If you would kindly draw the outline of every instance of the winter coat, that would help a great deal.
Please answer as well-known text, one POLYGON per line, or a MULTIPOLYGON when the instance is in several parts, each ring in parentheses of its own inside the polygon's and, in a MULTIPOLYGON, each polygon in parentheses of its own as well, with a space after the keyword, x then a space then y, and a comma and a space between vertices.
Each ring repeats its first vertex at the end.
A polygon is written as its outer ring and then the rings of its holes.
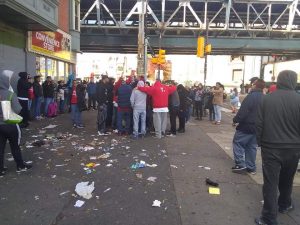
POLYGON ((189 92, 182 86, 184 85, 178 85, 177 90, 179 97, 180 101, 179 110, 184 112, 185 110, 186 112, 187 106, 187 97, 189 96, 189 92))
POLYGON ((44 98, 54 98, 54 93, 55 87, 52 81, 51 82, 45 81, 42 86, 43 88, 43 92, 44 98))
POLYGON ((87 92, 89 96, 96 94, 96 83, 92 82, 89 82, 87 85, 87 92))
POLYGON ((42 85, 38 82, 34 82, 33 84, 33 88, 35 97, 43 97, 43 90, 42 85))
POLYGON ((284 71, 279 74, 277 82, 277 90, 274 92, 263 97, 263 98, 258 111, 256 123, 256 131, 257 141, 260 146, 275 149, 279 149, 283 150, 290 149, 300 149, 300 95, 296 93, 295 89, 297 84, 297 74, 291 71, 284 71))
POLYGON ((168 107, 168 96, 174 92, 175 90, 176 92, 176 86, 168 86, 161 84, 161 82, 160 81, 156 81, 153 86, 149 87, 138 87, 138 91, 139 90, 146 93, 152 97, 153 108, 164 108, 168 107))
POLYGON ((219 88, 219 89, 214 90, 213 104, 216 105, 222 105, 223 103, 223 95, 224 91, 223 88, 219 88))
MULTIPOLYGON (((8 70, 4 70, 2 74, 1 76, 0 74, 0 101, 5 101, 9 100, 10 95, 13 93, 11 102, 11 106, 14 112, 18 114, 21 110, 22 109, 20 105, 17 97, 13 92, 9 91, 10 85, 10 80, 13 74, 13 72, 8 70)), ((0 125, 6 124, 5 123, 3 120, 3 115, 1 105, 0 103, 0 125)))
POLYGON ((258 89, 254 89, 248 94, 242 103, 240 108, 233 120, 234 123, 238 123, 236 130, 238 130, 244 133, 251 134, 255 134, 255 124, 257 113, 258 108, 263 97, 263 93, 262 90, 258 89))
MULTIPOLYGON (((136 89, 134 91, 133 89, 130 99, 131 105, 134 110, 146 110, 147 96, 148 95, 136 89)), ((143 87, 144 86, 144 82, 143 81, 139 81, 137 84, 137 86, 143 87)))
POLYGON ((29 98, 28 97, 29 89, 30 89, 32 85, 28 80, 28 76, 26 72, 20 72, 19 75, 20 79, 18 80, 17 87, 17 94, 19 99, 24 98, 24 100, 29 98))
POLYGON ((85 89, 84 85, 80 84, 78 84, 76 88, 77 101, 77 105, 80 112, 85 111, 87 108, 85 100, 85 89))
POLYGON ((99 105, 107 104, 107 97, 108 93, 107 92, 107 88, 105 84, 101 81, 97 83, 96 88, 96 98, 99 105))
POLYGON ((175 107, 179 107, 180 103, 180 101, 179 96, 177 90, 175 91, 170 95, 169 96, 169 108, 175 107))
POLYGON ((130 96, 131 98, 132 89, 131 85, 126 84, 122 84, 119 88, 117 92, 118 100, 117 102, 119 107, 131 107, 130 96))

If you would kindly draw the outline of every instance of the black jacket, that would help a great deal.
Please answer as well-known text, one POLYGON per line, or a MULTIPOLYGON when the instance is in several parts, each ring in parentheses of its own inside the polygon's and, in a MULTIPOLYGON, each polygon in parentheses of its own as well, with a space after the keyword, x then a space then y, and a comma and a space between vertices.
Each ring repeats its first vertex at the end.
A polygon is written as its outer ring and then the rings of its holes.
POLYGON ((179 110, 181 111, 185 111, 187 108, 187 97, 189 96, 189 92, 183 87, 184 86, 180 84, 179 86, 178 84, 177 90, 179 97, 180 104, 179 106, 179 110))
POLYGON ((26 72, 23 72, 19 73, 19 75, 20 79, 18 80, 17 87, 17 96, 20 97, 24 98, 28 98, 28 92, 32 85, 28 80, 27 74, 26 72))
POLYGON ((251 134, 255 134, 255 124, 257 113, 257 111, 263 97, 263 95, 262 90, 257 89, 253 89, 247 96, 242 103, 240 108, 237 114, 233 119, 234 124, 235 123, 239 123, 236 129, 244 133, 251 134))
POLYGON ((43 90, 41 84, 38 82, 34 82, 33 84, 34 96, 37 97, 42 97, 43 95, 43 90))
POLYGON ((279 74, 277 82, 277 90, 269 95, 264 96, 258 111, 256 125, 256 132, 258 145, 266 148, 283 149, 300 149, 300 95, 296 93, 295 89, 297 80, 297 75, 292 71, 284 71, 279 74))
POLYGON ((107 104, 108 96, 107 86, 101 81, 97 83, 96 90, 96 98, 99 105, 106 104, 107 104))
POLYGON ((43 84, 43 94, 45 98, 54 98, 54 93, 55 87, 53 83, 51 81, 49 84, 46 80, 43 84))
POLYGON ((80 84, 78 84, 76 88, 77 101, 77 105, 80 112, 85 111, 87 108, 85 98, 85 89, 84 85, 80 84))

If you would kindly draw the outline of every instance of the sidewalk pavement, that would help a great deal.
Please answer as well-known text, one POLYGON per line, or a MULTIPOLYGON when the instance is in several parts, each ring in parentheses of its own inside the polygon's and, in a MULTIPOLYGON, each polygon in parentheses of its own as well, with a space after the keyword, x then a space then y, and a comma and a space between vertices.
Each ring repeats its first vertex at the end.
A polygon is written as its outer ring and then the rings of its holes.
MULTIPOLYGON (((0 225, 153 225, 224 225, 235 224, 252 225, 254 217, 260 214, 262 197, 260 184, 247 175, 232 174, 230 167, 234 164, 229 156, 232 137, 234 130, 231 126, 230 115, 224 115, 223 125, 215 126, 207 121, 193 121, 188 123, 185 134, 180 134, 175 138, 164 138, 160 140, 150 137, 133 141, 129 138, 113 135, 106 137, 96 135, 96 111, 83 112, 86 127, 82 129, 73 129, 69 113, 55 118, 32 123, 29 129, 24 130, 23 144, 22 148, 25 160, 32 160, 34 166, 32 170, 18 175, 15 171, 15 166, 10 154, 6 154, 5 162, 9 169, 8 174, 0 180, 0 225), (77 195, 74 190, 77 183, 83 181, 95 181, 95 188, 92 198, 87 200, 77 195), (210 195, 204 180, 208 177, 220 183, 221 195, 210 195), (149 167, 136 169, 130 167, 141 160, 156 167, 149 167), (86 203, 80 208, 74 208, 76 200, 82 200, 86 203), (86 164, 91 162, 96 163, 95 168, 86 171, 86 164), (161 207, 152 207, 153 200, 158 200, 162 202, 161 207), (146 180, 150 177, 157 177, 155 182, 146 180), (51 128, 45 129, 49 124, 59 126, 51 128), (210 170, 205 169, 198 166, 208 166, 210 170), (33 146, 41 143, 41 147, 33 146)), ((294 187, 294 201, 297 209, 288 215, 280 215, 279 220, 281 224, 290 225, 300 224, 300 211, 297 204, 300 200, 300 187, 294 187)))

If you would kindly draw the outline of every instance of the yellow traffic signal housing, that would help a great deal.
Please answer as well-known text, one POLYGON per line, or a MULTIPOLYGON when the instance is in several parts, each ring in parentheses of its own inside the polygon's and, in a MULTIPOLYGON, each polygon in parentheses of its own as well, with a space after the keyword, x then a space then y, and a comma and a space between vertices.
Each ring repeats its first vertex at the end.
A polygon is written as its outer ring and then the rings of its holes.
POLYGON ((210 54, 212 50, 212 46, 213 45, 209 44, 205 46, 205 52, 206 54, 210 54))
POLYGON ((197 42, 197 57, 203 58, 205 54, 205 38, 203 37, 198 37, 197 42))
POLYGON ((158 58, 157 57, 153 57, 152 59, 151 57, 151 62, 154 64, 158 64, 158 58))
POLYGON ((158 64, 165 64, 166 62, 166 57, 165 59, 166 55, 165 57, 166 50, 160 49, 159 48, 158 62, 158 64))

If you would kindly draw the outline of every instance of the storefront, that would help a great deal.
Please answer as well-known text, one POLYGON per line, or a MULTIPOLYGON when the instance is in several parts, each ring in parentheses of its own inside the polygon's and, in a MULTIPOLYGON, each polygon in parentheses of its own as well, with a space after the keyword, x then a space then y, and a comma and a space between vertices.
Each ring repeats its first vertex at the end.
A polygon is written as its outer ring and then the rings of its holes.
POLYGON ((68 34, 59 30, 60 31, 54 32, 50 32, 38 31, 28 32, 28 51, 35 53, 36 70, 36 74, 41 76, 43 80, 48 76, 51 76, 53 80, 66 80, 69 74, 75 72, 75 68, 76 58, 75 53, 72 53, 71 48, 71 36, 68 34))

